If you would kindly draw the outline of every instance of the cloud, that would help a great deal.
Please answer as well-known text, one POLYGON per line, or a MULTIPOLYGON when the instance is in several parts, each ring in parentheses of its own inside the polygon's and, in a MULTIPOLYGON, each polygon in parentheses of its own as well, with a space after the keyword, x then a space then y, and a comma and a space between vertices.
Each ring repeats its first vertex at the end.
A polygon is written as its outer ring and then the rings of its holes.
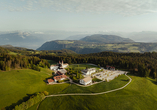
POLYGON ((13 3, 13 4, 22 2, 24 5, 21 7, 17 5, 12 6, 12 10, 14 11, 18 11, 18 10, 22 11, 26 10, 28 11, 37 10, 41 10, 47 8, 50 10, 54 11, 58 11, 77 12, 83 12, 102 13, 119 13, 125 15, 133 15, 149 13, 156 13, 157 11, 157 1, 155 0, 15 0, 13 3))

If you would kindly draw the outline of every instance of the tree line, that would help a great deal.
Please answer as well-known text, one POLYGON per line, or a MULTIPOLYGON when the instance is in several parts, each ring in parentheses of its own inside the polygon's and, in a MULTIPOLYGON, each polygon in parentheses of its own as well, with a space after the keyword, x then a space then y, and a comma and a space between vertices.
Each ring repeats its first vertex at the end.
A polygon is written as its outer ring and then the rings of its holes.
POLYGON ((82 63, 92 63, 100 66, 106 68, 106 65, 110 65, 120 69, 126 69, 130 71, 132 73, 138 75, 142 77, 149 77, 156 78, 157 76, 157 53, 155 52, 137 53, 125 53, 107 52, 99 52, 101 53, 85 54, 81 55, 83 54, 65 56, 47 55, 48 54, 42 55, 35 55, 38 56, 40 58, 46 59, 53 60, 57 62, 62 60, 65 62, 70 63, 68 64, 75 63, 73 64, 82 63))
POLYGON ((15 55, 11 55, 7 53, 0 53, 0 70, 4 71, 8 71, 12 69, 17 69, 28 68, 33 69, 39 71, 40 71, 40 67, 45 67, 43 68, 50 67, 50 65, 47 60, 41 59, 39 57, 33 56, 15 55))

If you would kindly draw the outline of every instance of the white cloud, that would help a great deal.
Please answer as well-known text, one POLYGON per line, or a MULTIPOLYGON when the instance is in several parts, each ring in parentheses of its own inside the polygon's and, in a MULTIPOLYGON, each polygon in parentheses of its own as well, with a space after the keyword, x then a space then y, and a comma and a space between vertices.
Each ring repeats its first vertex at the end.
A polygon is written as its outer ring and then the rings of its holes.
MULTIPOLYGON (((14 6, 10 6, 13 8, 9 10, 11 10, 16 11, 21 10, 19 11, 28 10, 28 11, 33 10, 46 8, 50 8, 50 10, 56 11, 60 11, 77 12, 82 12, 87 11, 85 12, 102 13, 111 13, 109 12, 115 13, 119 13, 125 15, 132 15, 148 13, 157 12, 157 1, 155 0, 17 0, 12 3, 14 6), (19 6, 13 4, 19 3, 21 2, 24 4, 22 8, 19 6)), ((9 3, 8 5, 10 5, 9 3)))

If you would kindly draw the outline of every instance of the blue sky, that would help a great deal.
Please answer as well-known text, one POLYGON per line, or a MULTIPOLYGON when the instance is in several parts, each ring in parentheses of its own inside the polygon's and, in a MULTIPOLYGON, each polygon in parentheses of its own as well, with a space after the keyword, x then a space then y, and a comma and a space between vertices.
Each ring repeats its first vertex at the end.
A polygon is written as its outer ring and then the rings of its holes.
POLYGON ((156 31, 157 27, 157 0, 0 0, 0 31, 29 30, 55 30, 78 31, 119 31, 123 32, 146 31, 156 31))

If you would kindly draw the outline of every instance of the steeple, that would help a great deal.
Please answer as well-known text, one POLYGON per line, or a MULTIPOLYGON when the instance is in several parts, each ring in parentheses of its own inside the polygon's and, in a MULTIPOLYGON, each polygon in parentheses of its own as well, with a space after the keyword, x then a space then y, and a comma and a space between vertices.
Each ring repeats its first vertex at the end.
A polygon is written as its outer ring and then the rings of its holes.
POLYGON ((62 62, 62 67, 64 63, 63 64, 63 59, 62 62))

